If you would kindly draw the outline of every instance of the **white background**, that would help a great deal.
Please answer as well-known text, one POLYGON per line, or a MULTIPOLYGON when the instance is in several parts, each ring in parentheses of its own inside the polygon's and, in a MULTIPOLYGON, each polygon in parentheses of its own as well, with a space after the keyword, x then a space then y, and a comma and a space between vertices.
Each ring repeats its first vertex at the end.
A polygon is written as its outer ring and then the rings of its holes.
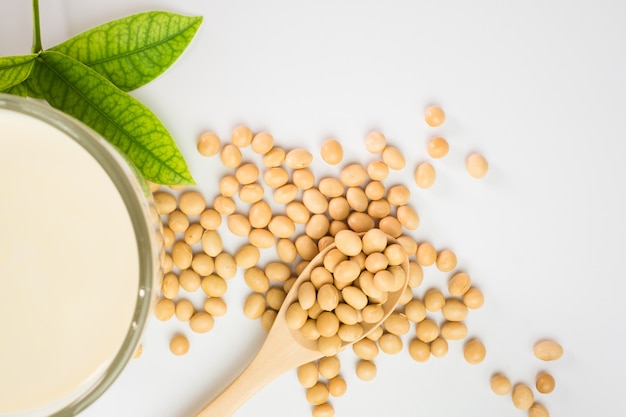
MULTIPOLYGON (((536 396, 555 416, 621 416, 622 397, 626 393, 624 252, 626 231, 624 193, 626 144, 626 2, 615 0, 440 1, 158 0, 109 0, 101 2, 74 0, 41 1, 44 48, 91 27, 135 12, 162 9, 206 18, 193 44, 165 75, 133 93, 159 116, 178 141, 202 190, 209 198, 215 194, 220 165, 195 154, 195 137, 210 129, 226 139, 237 124, 270 131, 284 148, 307 147, 316 154, 322 141, 332 136, 343 142, 347 162, 367 162, 373 158, 364 150, 363 139, 371 129, 379 129, 407 155, 408 167, 387 182, 411 184, 413 206, 420 212, 421 224, 414 237, 457 252, 459 268, 467 271, 486 296, 485 308, 471 313, 467 321, 471 335, 484 340, 488 353, 484 363, 472 367, 462 360, 461 343, 451 343, 449 356, 419 365, 405 352, 377 357, 378 377, 369 383, 354 378, 354 356, 349 350, 341 356, 349 393, 332 401, 338 416, 523 416, 527 413, 514 408, 509 397, 498 397, 489 390, 490 374, 503 371, 512 381, 532 384, 536 373, 545 369, 554 375, 558 386, 552 394, 536 396), (438 171, 437 183, 429 190, 419 190, 411 180, 416 163, 428 159, 424 146, 434 134, 448 138, 450 155, 433 163, 438 171), (531 355, 534 342, 546 336, 558 340, 566 350, 561 361, 542 363, 531 355), (464 170, 464 157, 473 150, 485 154, 491 169, 483 180, 471 179, 464 170), (423 119, 423 109, 434 102, 446 110, 448 119, 440 129, 428 128, 423 119)), ((249 361, 265 336, 259 324, 243 317, 241 306, 247 291, 240 276, 233 280, 227 296, 229 311, 209 334, 195 335, 175 319, 165 324, 153 319, 144 338, 144 356, 132 362, 107 393, 82 415, 86 417, 124 416, 187 417, 223 388, 249 361), (175 357, 168 352, 168 339, 177 330, 190 336, 191 350, 185 357, 175 357)), ((267 386, 235 415, 310 416, 310 408, 292 371, 267 386)), ((28 53, 31 44, 30 5, 22 0, 1 0, 0 55, 28 53)), ((424 288, 443 285, 447 277, 427 267, 424 288)))

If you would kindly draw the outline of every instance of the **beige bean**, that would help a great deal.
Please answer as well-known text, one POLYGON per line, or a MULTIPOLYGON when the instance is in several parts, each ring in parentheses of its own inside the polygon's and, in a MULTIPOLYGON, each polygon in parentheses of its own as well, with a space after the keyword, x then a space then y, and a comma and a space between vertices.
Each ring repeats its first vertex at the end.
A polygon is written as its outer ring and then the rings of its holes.
POLYGON ((392 312, 386 320, 385 319, 384 325, 385 329, 390 333, 399 336, 401 336, 409 332, 410 326, 409 320, 407 318, 404 314, 397 312, 392 312))
POLYGON ((408 351, 411 358, 417 362, 426 362, 430 357, 430 349, 429 345, 425 342, 419 339, 412 339, 409 343, 408 351))
POLYGON ((468 332, 467 326, 461 322, 455 322, 447 321, 442 324, 441 329, 441 334, 445 339, 450 340, 460 340, 466 337, 468 332))
POLYGON ((154 314, 157 319, 161 321, 166 321, 170 319, 174 316, 175 312, 175 306, 174 302, 170 299, 166 298, 160 298, 155 304, 154 310, 154 314))
POLYGON ((374 253, 380 253, 384 251, 387 246, 388 241, 387 236, 382 230, 378 229, 371 229, 364 233, 362 240, 362 248, 363 252, 367 255, 374 253))
POLYGON ((366 169, 368 175, 370 179, 377 181, 383 181, 388 177, 389 171, 387 164, 382 161, 373 161, 368 164, 366 169))
POLYGON ((399 222, 406 228, 410 230, 414 230, 418 228, 420 221, 419 217, 417 213, 411 206, 405 205, 406 206, 401 206, 397 208, 396 215, 399 222))
POLYGON ((420 286, 423 281, 423 270, 419 264, 410 260, 409 265, 409 279, 408 286, 411 288, 416 288, 420 286))
POLYGON ((277 315, 277 311, 270 309, 266 309, 261 316, 261 325, 263 329, 268 333, 273 324, 275 320, 277 315))
POLYGON ((539 403, 534 402, 531 406, 528 411, 528 413, 529 417, 549 417, 550 415, 546 407, 539 403))
POLYGON ((395 354, 399 353, 402 349, 403 345, 402 339, 397 335, 390 333, 385 333, 379 338, 378 343, 380 348, 384 353, 391 354, 395 354))
POLYGON ((251 227, 256 228, 262 228, 266 227, 269 223, 272 217, 272 210, 269 204, 265 200, 261 200, 251 204, 248 215, 248 220, 251 227))
POLYGON ((426 318, 427 311, 425 305, 421 300, 413 299, 407 303, 404 307, 404 312, 408 320, 412 322, 416 323, 420 322, 426 318))
POLYGON ((211 274, 211 275, 204 277, 201 282, 201 287, 204 293, 209 297, 222 297, 226 293, 227 289, 227 284, 225 279, 215 274, 211 274))
MULTIPOLYGON (((327 254, 324 260, 324 266, 315 267, 311 272, 311 277, 310 275, 311 283, 317 288, 321 288, 322 285, 329 283, 333 283, 333 276, 331 272, 327 269, 326 265, 326 261, 333 256, 331 253, 334 249, 327 254)), ((335 252, 338 253, 345 258, 345 256, 338 251, 335 252)), ((337 260, 332 260, 333 263, 337 262, 337 260)))
POLYGON ((280 238, 290 238, 295 232, 295 225, 293 221, 289 217, 282 215, 277 215, 272 218, 269 223, 268 226, 269 231, 277 237, 280 238))
POLYGON ((437 159, 443 157, 448 154, 449 148, 449 144, 444 138, 440 137, 436 137, 428 141, 427 147, 427 151, 430 156, 437 159))
POLYGON ((221 214, 214 209, 206 209, 201 213, 199 221, 202 227, 208 230, 215 230, 221 225, 222 219, 221 214))
POLYGON ((387 216, 391 213, 391 207, 388 201, 384 199, 374 200, 369 203, 367 211, 368 215, 374 218, 379 219, 383 218, 387 216))
POLYGON ((287 263, 293 263, 296 259, 298 255, 297 249, 294 243, 290 239, 280 238, 276 244, 276 252, 281 261, 287 263))
POLYGON ((334 311, 337 317, 341 323, 351 325, 355 324, 359 322, 359 315, 356 309, 349 305, 345 303, 338 303, 334 311))
POLYGON ((239 192, 240 184, 238 180, 234 176, 230 175, 226 175, 220 179, 218 186, 219 191, 221 195, 227 197, 231 197, 235 195, 239 192))
POLYGON ((179 275, 179 281, 180 287, 182 287, 185 291, 190 292, 194 292, 200 287, 201 279, 198 273, 190 269, 184 269, 179 275))
POLYGON ((441 291, 436 288, 434 288, 427 291, 424 296, 424 303, 428 311, 435 312, 441 310, 445 303, 445 297, 441 291))
POLYGON ((311 163, 313 159, 313 155, 307 150, 303 149, 294 149, 286 153, 284 163, 290 168, 295 169, 299 169, 308 167, 311 163))
POLYGON ((264 189, 260 184, 256 183, 247 184, 242 186, 238 194, 241 201, 246 203, 251 204, 255 203, 263 199, 264 193, 264 189))
POLYGON ((201 225, 197 223, 193 223, 185 230, 183 238, 184 242, 189 245, 194 245, 200 242, 204 229, 201 225))
POLYGON ((261 155, 265 154, 273 148, 274 142, 273 136, 267 132, 258 132, 252 139, 251 144, 251 148, 254 153, 261 155))
POLYGON ((483 361, 486 355, 486 350, 484 344, 479 340, 474 338, 470 340, 464 345, 463 350, 464 357, 467 362, 471 364, 477 364, 483 361))
POLYGON ((343 148, 340 143, 340 142, 334 139, 327 139, 322 145, 320 150, 320 154, 323 160, 327 163, 331 165, 336 165, 340 163, 343 158, 343 148))
POLYGON ((194 312, 194 308, 192 304, 188 299, 182 299, 175 303, 175 314, 178 320, 184 322, 189 321, 194 312))
POLYGON ((343 230, 348 230, 349 228, 345 221, 332 220, 329 225, 328 235, 334 236, 339 232, 343 230))
POLYGON ((274 191, 273 197, 274 201, 278 204, 286 204, 295 200, 299 192, 298 188, 296 185, 288 183, 278 188, 274 191))
POLYGON ((178 203, 180 210, 185 214, 189 216, 193 216, 198 215, 206 208, 206 202, 203 196, 200 192, 194 191, 186 191, 180 195, 178 203))
POLYGON ((350 230, 342 230, 335 235, 335 243, 337 248, 343 253, 348 256, 354 256, 362 252, 363 246, 360 236, 356 233, 350 230))
POLYGON ((234 128, 231 134, 231 141, 235 146, 240 147, 246 147, 250 145, 253 138, 253 134, 251 130, 246 126, 238 126, 234 128))
POLYGON ((471 287, 471 278, 467 273, 463 272, 459 272, 451 277, 448 283, 448 291, 450 295, 459 297, 464 295, 471 287))
POLYGON ((444 249, 439 252, 437 256, 436 263, 438 269, 443 272, 449 272, 456 268, 457 262, 457 258, 454 252, 448 249, 444 249))
POLYGON ((317 318, 316 322, 317 328, 319 332, 321 337, 330 337, 336 335, 339 328, 340 323, 335 314, 329 311, 322 311, 317 318))
POLYGON ((365 146, 368 152, 374 154, 383 152, 386 146, 386 140, 385 135, 378 131, 371 131, 366 137, 365 142, 365 146))
POLYGON ((286 153, 282 148, 274 147, 266 152, 263 156, 263 162, 266 167, 278 167, 285 161, 286 153))
POLYGON ((235 177, 239 183, 243 185, 248 184, 254 183, 258 179, 259 175, 259 170, 255 164, 249 163, 245 163, 238 167, 235 173, 235 177))
POLYGON ((174 299, 178 295, 180 286, 179 285, 178 277, 172 273, 167 273, 163 278, 161 285, 161 288, 163 296, 168 299, 174 299))
POLYGON ((172 258, 174 263, 178 268, 182 270, 190 267, 193 256, 193 252, 191 246, 183 241, 178 241, 173 244, 172 250, 172 258))
POLYGON ((302 193, 302 201, 306 208, 312 213, 318 214, 325 213, 328 208, 328 201, 326 197, 319 190, 315 188, 310 189, 306 190, 302 193))
POLYGON ((419 188, 426 189, 431 188, 436 180, 436 171, 432 164, 428 162, 423 162, 418 164, 415 170, 414 176, 414 180, 416 184, 419 188))
POLYGON ((463 301, 467 306, 468 308, 473 309, 477 309, 481 307, 484 303, 484 297, 482 291, 475 287, 471 287, 463 296, 463 301))
POLYGON ((264 271, 265 275, 269 278, 270 281, 277 282, 283 282, 291 277, 291 269, 288 265, 281 262, 270 262, 266 264, 264 271))
POLYGON ((446 320, 451 321, 462 321, 467 317, 468 313, 468 309, 466 305, 461 301, 457 299, 451 298, 452 299, 447 299, 441 310, 443 315, 446 320))
POLYGON ((436 322, 431 319, 427 318, 417 323, 415 328, 416 336, 421 342, 429 343, 436 339, 439 335, 439 328, 436 322))
POLYGON ((402 185, 395 185, 390 187, 387 193, 387 199, 389 203, 395 206, 403 206, 409 203, 411 195, 410 190, 406 186, 402 185))
POLYGON ((366 336, 367 339, 375 342, 378 341, 383 334, 384 332, 382 326, 379 326, 375 328, 366 336))
POLYGON ((188 339, 184 335, 180 334, 176 334, 171 338, 169 345, 170 350, 174 355, 181 356, 186 354, 189 350, 190 345, 188 339))
POLYGON ((316 293, 316 289, 313 283, 308 281, 302 283, 298 289, 298 301, 304 310, 309 310, 314 304, 317 298, 316 293))
POLYGON ((365 260, 365 268, 370 272, 374 274, 380 271, 385 270, 388 266, 388 260, 386 256, 382 253, 378 252, 375 252, 368 254, 365 260))
POLYGON ((444 123, 445 119, 445 113, 441 107, 435 105, 431 105, 426 108, 424 116, 426 122, 429 126, 434 127, 440 126, 444 123))
POLYGON ((325 235, 327 236, 322 236, 318 241, 318 250, 321 251, 328 247, 329 245, 334 244, 334 237, 329 235, 325 235))
POLYGON ((248 239, 251 244, 258 248, 269 248, 275 245, 275 237, 269 230, 263 229, 252 229, 248 235, 248 239))
POLYGON ((336 398, 344 395, 347 390, 347 384, 344 378, 340 376, 336 376, 328 381, 328 386, 330 395, 336 398))
POLYGON ((171 229, 167 226, 163 226, 163 232, 162 230, 163 238, 163 246, 167 248, 173 245, 173 244, 176 240, 176 236, 173 230, 171 229))
POLYGON ((236 208, 236 204, 234 200, 230 197, 220 196, 215 197, 213 204, 213 208, 222 215, 229 215, 235 212, 236 208))
POLYGON ((329 380, 338 376, 341 368, 341 362, 337 356, 328 356, 320 359, 318 363, 318 370, 320 375, 325 378, 329 380))
POLYGON ((238 267, 246 269, 255 266, 258 262, 260 258, 260 252, 258 248, 252 245, 244 245, 239 248, 234 257, 235 262, 238 267))
POLYGON ((356 367, 356 374, 359 379, 363 381, 370 381, 375 378, 377 372, 377 368, 374 362, 367 360, 358 360, 356 367))
POLYGON ((286 205, 285 210, 286 215, 296 224, 306 224, 310 218, 310 213, 303 203, 296 201, 291 201, 286 205))
POLYGON ((341 181, 335 178, 331 177, 326 177, 321 179, 318 185, 319 192, 328 198, 334 198, 342 196, 345 192, 345 188, 341 181))
POLYGON ((278 287, 270 287, 266 294, 266 302, 269 307, 274 310, 278 311, 281 307, 284 301, 286 296, 286 292, 282 289, 278 287))
POLYGON ((369 200, 378 200, 382 199, 385 195, 386 190, 384 185, 379 181, 370 181, 365 187, 364 191, 369 200))
POLYGON ((211 132, 203 132, 198 138, 196 145, 198 151, 202 156, 209 157, 216 155, 219 151, 221 146, 221 142, 219 138, 215 133, 211 132))
POLYGON ((262 294, 258 293, 252 293, 245 299, 243 309, 244 314, 247 318, 252 319, 257 319, 262 316, 266 309, 266 302, 265 298, 262 294))
POLYGON ((395 279, 393 275, 390 271, 386 270, 382 270, 375 273, 373 279, 374 286, 380 290, 383 294, 389 291, 394 287, 395 279))
POLYGON ((397 238, 402 235, 403 231, 403 226, 396 217, 391 216, 387 216, 379 220, 378 227, 387 234, 395 238, 397 238))
POLYGON ((359 187, 351 187, 346 190, 346 199, 352 209, 358 212, 365 212, 369 204, 369 201, 363 189, 359 187))
POLYGON ((227 225, 230 232, 237 236, 246 236, 249 234, 251 227, 250 223, 247 217, 241 214, 235 213, 229 215, 227 219, 227 225))
POLYGON ((232 144, 227 144, 222 147, 220 154, 220 158, 223 165, 228 168, 234 168, 240 165, 242 158, 241 152, 238 147, 232 144))
POLYGON ((504 395, 508 394, 511 390, 512 386, 510 380, 505 375, 499 374, 494 374, 490 380, 490 385, 491 389, 495 394, 500 395, 504 395))
POLYGON ((550 373, 543 371, 538 374, 536 378, 535 384, 536 388, 539 393, 546 394, 551 393, 554 389, 556 384, 554 377, 550 373))
POLYGON ((182 233, 188 228, 190 223, 189 219, 182 211, 178 210, 173 210, 168 216, 168 221, 167 225, 168 225, 170 229, 176 233, 182 233))
POLYGON ((418 247, 416 253, 417 262, 423 266, 428 266, 433 265, 436 261, 437 257, 437 253, 435 249, 431 244, 427 242, 422 242, 418 247))
POLYGON ((466 159, 466 169, 470 176, 478 179, 483 177, 487 174, 488 168, 488 163, 485 158, 481 155, 477 153, 471 153, 466 159))
POLYGON ((317 300, 319 305, 322 310, 327 311, 332 311, 338 306, 339 300, 339 292, 335 286, 331 284, 323 284, 319 289, 317 293, 317 300))
POLYGON ((375 224, 374 219, 365 213, 357 212, 353 212, 348 216, 347 221, 349 228, 358 233, 366 232, 374 228, 375 224))
POLYGON ((213 317, 208 313, 204 311, 200 311, 194 313, 192 317, 190 318, 189 323, 191 330, 197 333, 204 333, 208 332, 213 329, 215 321, 213 317))
POLYGON ((233 278, 236 274, 237 270, 237 265, 233 257, 229 253, 223 252, 216 256, 214 260, 215 268, 215 272, 221 277, 225 279, 233 278))
POLYGON ((344 197, 334 197, 329 201, 328 206, 328 213, 331 219, 338 220, 346 220, 350 212, 350 207, 347 201, 344 197))
POLYGON ((368 299, 361 289, 355 286, 350 285, 342 289, 341 292, 343 299, 347 304, 351 306, 357 310, 362 310, 368 303, 368 299))
POLYGON ((378 355, 379 351, 378 345, 373 341, 367 338, 365 338, 355 342, 352 346, 353 351, 360 359, 367 360, 371 360, 375 359, 378 355))
POLYGON ((444 357, 448 352, 448 343, 445 338, 439 337, 438 337, 430 343, 430 350, 432 355, 439 358, 444 357))
POLYGON ((386 146, 382 153, 382 157, 383 161, 387 164, 389 168, 395 170, 399 170, 403 169, 406 165, 406 161, 401 151, 393 146, 386 146))
POLYGON ((365 169, 362 165, 355 163, 344 166, 340 173, 340 180, 344 186, 349 187, 355 187, 360 186, 364 183, 367 178, 367 173, 365 169))
POLYGON ((312 187, 315 183, 315 177, 312 171, 308 168, 303 168, 301 169, 297 169, 292 172, 292 182, 298 189, 302 190, 306 190, 312 187))
POLYGON ((298 302, 290 304, 285 313, 285 319, 286 323, 289 328, 294 330, 299 329, 305 324, 308 318, 307 311, 302 308, 298 302))
POLYGON ((551 340, 541 340, 534 345, 533 350, 534 355, 539 359, 545 361, 551 361, 559 359, 563 354, 563 349, 561 345, 555 341, 551 340))
POLYGON ((514 386, 512 392, 512 397, 513 405, 517 408, 523 410, 527 410, 531 407, 534 402, 534 395, 530 387, 521 383, 514 386))
POLYGON ((402 235, 397 237, 398 243, 403 247, 408 256, 415 254, 417 249, 418 244, 417 243, 411 236, 406 235, 402 235))
POLYGON ((328 400, 329 392, 327 386, 321 382, 317 382, 315 385, 307 389, 306 394, 306 399, 309 403, 313 405, 317 405, 324 404, 328 400))
POLYGON ((259 293, 263 293, 268 290, 270 285, 269 280, 265 274, 264 271, 257 267, 252 267, 247 269, 244 273, 244 279, 248 287, 252 290, 259 293))
POLYGON ((369 304, 361 310, 361 314, 363 322, 372 324, 379 323, 383 319, 384 315, 384 310, 381 304, 369 304))
POLYGON ((309 388, 314 386, 318 381, 319 374, 317 366, 315 362, 309 362, 302 365, 297 368, 297 377, 300 384, 305 388, 309 388))
POLYGON ((350 260, 340 261, 334 268, 333 271, 334 282, 336 286, 342 284, 342 288, 343 287, 352 283, 359 277, 361 270, 357 262, 350 260))
POLYGON ((395 266, 400 265, 406 260, 407 254, 403 246, 397 243, 394 243, 387 246, 383 252, 387 258, 390 266, 395 266))
POLYGON ((217 317, 225 315, 227 311, 227 305, 225 301, 221 298, 217 297, 211 297, 206 299, 203 305, 204 310, 212 316, 217 317))
POLYGON ((289 180, 289 174, 283 167, 278 166, 269 168, 264 172, 263 177, 265 184, 273 188, 277 188, 282 186, 286 184, 289 180))
POLYGON ((340 323, 339 329, 338 329, 337 333, 341 340, 348 343, 354 342, 363 336, 364 330, 360 323, 352 324, 346 324, 340 323))
POLYGON ((330 223, 328 219, 325 214, 315 214, 310 217, 309 221, 305 224, 305 233, 309 236, 314 239, 319 239, 324 236, 328 234, 329 230, 330 223))

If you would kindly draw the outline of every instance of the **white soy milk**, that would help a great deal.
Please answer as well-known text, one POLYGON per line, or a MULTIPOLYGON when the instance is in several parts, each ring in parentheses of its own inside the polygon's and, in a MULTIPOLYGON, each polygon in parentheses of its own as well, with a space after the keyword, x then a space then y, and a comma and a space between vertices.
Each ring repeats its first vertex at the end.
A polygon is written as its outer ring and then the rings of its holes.
POLYGON ((139 286, 139 265, 136 238, 125 204, 111 180, 93 157, 64 133, 45 123, 17 112, 0 108, 0 416, 40 408, 52 410, 78 394, 81 388, 92 383, 100 377, 99 372, 109 364, 120 348, 131 324, 139 286))

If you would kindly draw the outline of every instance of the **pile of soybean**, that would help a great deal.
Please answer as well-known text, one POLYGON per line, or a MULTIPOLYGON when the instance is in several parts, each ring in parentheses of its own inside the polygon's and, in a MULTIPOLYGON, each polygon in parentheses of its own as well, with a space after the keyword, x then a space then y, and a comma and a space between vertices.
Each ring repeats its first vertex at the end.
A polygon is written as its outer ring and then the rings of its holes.
MULTIPOLYGON (((163 242, 166 249, 162 262, 164 273, 161 295, 155 307, 156 318, 164 321, 175 317, 197 333, 210 332, 218 317, 226 314, 228 307, 223 297, 228 289, 228 281, 242 276, 250 291, 241 308, 248 319, 258 320, 266 332, 271 327, 288 291, 298 275, 316 255, 334 241, 335 236, 345 230, 360 233, 378 229, 395 239, 409 257, 409 282, 397 308, 381 326, 353 345, 352 350, 357 357, 356 374, 363 382, 373 379, 377 372, 376 358, 380 352, 394 355, 406 350, 412 360, 421 362, 447 355, 449 343, 463 343, 464 359, 471 364, 478 364, 485 358, 486 348, 478 338, 470 336, 465 322, 469 312, 483 306, 484 296, 466 271, 457 271, 457 257, 451 249, 438 249, 415 235, 420 223, 419 213, 411 206, 411 184, 387 184, 390 171, 404 170, 406 161, 401 150, 389 143, 383 133, 374 130, 365 138, 364 145, 373 158, 366 165, 355 162, 345 163, 342 144, 334 139, 327 139, 316 153, 305 148, 287 149, 278 146, 269 132, 254 132, 245 125, 233 129, 229 142, 210 132, 203 133, 197 140, 198 153, 214 161, 218 159, 228 172, 218 182, 219 193, 209 202, 202 191, 194 187, 174 188, 151 185, 156 206, 163 220, 163 242), (444 288, 430 288, 420 297, 417 290, 423 282, 425 267, 434 266, 449 277, 444 288), (319 176, 313 171, 312 163, 317 153, 328 166, 337 166, 338 174, 319 176), (201 308, 196 308, 187 295, 201 290, 205 297, 201 308), (242 244, 233 254, 225 250, 223 240, 240 239, 242 244), (224 222, 227 227, 228 237, 218 231, 224 222), (249 162, 255 158, 261 163, 249 162)), ((329 399, 342 396, 347 388, 338 356, 330 355, 297 369, 298 379, 306 391, 306 399, 312 406, 312 417, 331 417, 336 413, 329 399)), ((527 385, 518 383, 513 390, 505 376, 496 373, 491 382, 492 390, 501 396, 512 391, 512 403, 518 408, 528 410, 531 417, 549 416, 546 408, 535 401, 527 385)), ((424 189, 431 187, 436 179, 435 168, 428 162, 422 162, 414 168, 413 185, 424 189)), ((466 171, 478 180, 486 175, 489 166, 482 155, 475 153, 466 157, 466 171)), ((437 135, 427 143, 427 154, 434 159, 446 157, 449 147, 447 140, 437 135)), ((307 305, 308 332, 317 333, 316 320, 324 310, 317 299, 307 305)), ((181 332, 171 337, 170 350, 176 355, 184 355, 190 348, 188 338, 181 332)), ((446 120, 442 108, 431 106, 424 113, 428 126, 438 127, 446 120)), ((546 372, 538 383, 545 394, 553 380, 546 372)), ((380 294, 366 294, 373 311, 380 302, 380 294)), ((337 303, 350 307, 338 293, 337 303)))

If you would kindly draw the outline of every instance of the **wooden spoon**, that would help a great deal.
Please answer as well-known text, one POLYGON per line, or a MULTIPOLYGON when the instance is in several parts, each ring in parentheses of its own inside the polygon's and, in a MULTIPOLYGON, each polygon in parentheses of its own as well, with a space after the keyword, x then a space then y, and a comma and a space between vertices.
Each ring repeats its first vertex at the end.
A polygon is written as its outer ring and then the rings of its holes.
MULTIPOLYGON (((299 330, 292 330, 286 325, 285 314, 288 307, 297 300, 298 289, 302 283, 310 280, 311 271, 318 266, 322 266, 325 255, 336 246, 331 244, 317 255, 300 274, 288 293, 262 346, 255 357, 239 376, 198 413, 194 417, 228 417, 235 413, 242 405, 258 391, 283 373, 324 356, 317 348, 317 341, 305 339, 299 330)), ((395 309, 408 283, 409 275, 409 262, 407 256, 401 265, 405 273, 404 285, 397 291, 389 293, 386 301, 382 306, 385 313, 383 319, 376 323, 361 323, 364 329, 363 335, 359 339, 349 343, 345 342, 341 345, 342 350, 365 337, 380 325, 395 309)), ((388 236, 388 244, 397 243, 392 237, 388 236)))

